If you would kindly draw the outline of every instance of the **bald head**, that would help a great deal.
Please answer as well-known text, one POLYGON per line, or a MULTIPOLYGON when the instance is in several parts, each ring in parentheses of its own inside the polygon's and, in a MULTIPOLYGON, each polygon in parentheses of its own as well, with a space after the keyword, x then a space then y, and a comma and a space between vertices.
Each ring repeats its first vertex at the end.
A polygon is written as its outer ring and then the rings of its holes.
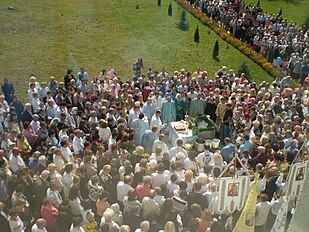
POLYGON ((50 174, 51 173, 47 170, 43 170, 40 176, 41 176, 42 179, 47 180, 50 174))
POLYGON ((46 225, 46 220, 42 218, 40 218, 36 220, 37 227, 40 229, 44 229, 46 225))

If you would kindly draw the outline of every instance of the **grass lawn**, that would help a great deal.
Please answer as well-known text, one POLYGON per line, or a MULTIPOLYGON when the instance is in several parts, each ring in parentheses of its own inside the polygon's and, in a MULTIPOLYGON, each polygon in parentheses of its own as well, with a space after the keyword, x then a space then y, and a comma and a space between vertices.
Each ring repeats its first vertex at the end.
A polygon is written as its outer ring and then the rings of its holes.
POLYGON ((254 81, 260 82, 264 80, 272 81, 271 77, 258 66, 237 50, 223 41, 209 29, 189 14, 187 14, 190 26, 189 31, 181 31, 176 27, 182 10, 173 0, 163 0, 161 8, 157 6, 157 0, 133 0, 129 1, 113 0, 60 0, 50 1, 44 0, 40 1, 34 0, 1 0, 0 5, 0 64, 2 77, 9 77, 14 84, 18 94, 22 100, 26 100, 27 85, 31 74, 35 75, 39 81, 48 80, 51 75, 55 76, 57 80, 62 81, 67 69, 72 67, 76 74, 80 66, 85 66, 90 76, 97 75, 103 68, 108 69, 112 67, 116 68, 117 74, 125 79, 129 79, 133 76, 132 64, 138 58, 143 58, 145 67, 152 67, 160 71, 165 66, 170 74, 182 68, 193 72, 197 66, 208 71, 210 76, 223 65, 236 69, 243 61, 247 61, 254 81), (218 38, 220 49, 219 55, 220 61, 215 61, 212 57, 214 43, 218 38), (200 37, 200 44, 192 42, 196 25, 199 25, 200 37), (173 17, 167 15, 168 6, 172 1, 173 17), (10 6, 16 7, 15 11, 6 10, 10 6), (137 4, 141 4, 141 9, 135 9, 137 4))
MULTIPOLYGON (((296 23, 297 25, 301 25, 304 21, 305 18, 308 13, 309 15, 309 0, 295 0, 296 4, 290 3, 288 3, 284 0, 260 0, 260 5, 262 9, 266 12, 274 14, 278 14, 279 13, 281 6, 282 8, 282 17, 287 19, 288 21, 292 21, 296 23)), ((250 3, 251 1, 255 5, 257 4, 258 0, 245 0, 246 4, 250 3)))

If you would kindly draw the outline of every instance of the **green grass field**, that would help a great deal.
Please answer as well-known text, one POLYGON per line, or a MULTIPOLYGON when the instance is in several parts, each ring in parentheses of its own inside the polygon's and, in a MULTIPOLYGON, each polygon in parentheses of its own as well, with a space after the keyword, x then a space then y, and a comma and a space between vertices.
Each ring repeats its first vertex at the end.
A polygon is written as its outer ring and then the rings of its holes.
MULTIPOLYGON (((293 1, 297 4, 289 3, 288 3, 284 0, 260 0, 260 7, 266 12, 274 14, 278 14, 280 10, 281 6, 282 8, 282 17, 287 19, 288 21, 292 21, 296 23, 298 25, 302 25, 307 14, 308 16, 309 12, 309 0, 295 0, 293 1)), ((250 3, 251 1, 255 5, 257 4, 258 0, 245 0, 246 4, 250 3)))
POLYGON ((113 67, 117 69, 117 74, 128 80, 133 76, 132 65, 137 58, 143 58, 145 67, 152 67, 160 71, 165 66, 170 74, 182 68, 193 72, 197 66, 208 71, 211 76, 223 65, 236 69, 244 61, 248 62, 253 79, 259 83, 263 80, 272 81, 271 77, 258 66, 237 50, 223 41, 207 27, 201 24, 198 20, 187 14, 190 26, 189 31, 181 31, 176 26, 178 22, 182 8, 172 1, 162 0, 162 6, 158 8, 156 0, 133 0, 129 1, 111 0, 60 0, 50 1, 44 0, 40 1, 34 0, 1 0, 0 5, 0 62, 2 78, 7 76, 13 82, 19 96, 25 101, 28 81, 31 74, 35 75, 39 81, 48 80, 51 75, 55 76, 57 80, 62 80, 68 68, 73 68, 75 74, 80 66, 85 66, 90 76, 97 75, 102 68, 109 69, 113 67), (215 61, 212 57, 213 47, 216 39, 219 39, 220 51, 219 55, 220 61, 215 61), (200 44, 192 42, 196 25, 199 25, 200 37, 200 44), (174 16, 168 17, 167 12, 168 6, 172 2, 174 16), (15 11, 8 11, 9 6, 17 7, 15 11), (137 4, 141 4, 141 9, 135 9, 137 4))

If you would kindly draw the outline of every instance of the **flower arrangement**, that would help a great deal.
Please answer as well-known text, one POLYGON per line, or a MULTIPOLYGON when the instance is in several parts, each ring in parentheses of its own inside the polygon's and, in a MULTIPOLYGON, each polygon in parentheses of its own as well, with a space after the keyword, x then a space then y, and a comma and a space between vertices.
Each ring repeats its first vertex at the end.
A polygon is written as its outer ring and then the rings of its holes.
POLYGON ((85 231, 86 232, 96 232, 97 223, 95 222, 91 222, 93 223, 85 224, 83 227, 83 228, 85 231))
POLYGON ((198 19, 204 24, 208 26, 218 35, 224 40, 240 51, 260 66, 269 74, 274 77, 279 76, 283 76, 282 72, 264 59, 263 55, 255 52, 254 50, 244 44, 243 42, 236 38, 225 30, 224 28, 220 27, 218 23, 212 20, 208 17, 202 12, 196 8, 193 7, 188 1, 184 0, 175 0, 176 2, 198 19))

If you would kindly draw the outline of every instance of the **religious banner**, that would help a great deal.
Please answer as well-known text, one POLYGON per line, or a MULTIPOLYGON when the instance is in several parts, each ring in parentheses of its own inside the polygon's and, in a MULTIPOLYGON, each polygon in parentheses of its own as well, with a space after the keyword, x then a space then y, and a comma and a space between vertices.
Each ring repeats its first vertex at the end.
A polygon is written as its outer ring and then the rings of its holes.
POLYGON ((246 203, 240 216, 233 230, 233 232, 254 232, 255 220, 255 215, 257 199, 257 194, 258 182, 259 174, 255 172, 255 181, 253 185, 251 186, 246 203))
POLYGON ((283 232, 285 231, 287 215, 288 213, 288 208, 289 200, 285 197, 283 198, 284 202, 279 211, 274 224, 272 228, 271 232, 283 232))
POLYGON ((250 177, 248 176, 240 176, 238 177, 228 177, 220 178, 219 180, 218 207, 218 211, 222 213, 225 212, 233 213, 236 209, 240 210, 243 208, 247 194, 249 189, 250 181, 250 177))
POLYGON ((287 181, 287 186, 286 191, 287 191, 289 195, 299 196, 301 192, 306 177, 306 173, 308 169, 308 166, 309 162, 307 161, 305 162, 295 163, 291 165, 288 176, 287 181))

